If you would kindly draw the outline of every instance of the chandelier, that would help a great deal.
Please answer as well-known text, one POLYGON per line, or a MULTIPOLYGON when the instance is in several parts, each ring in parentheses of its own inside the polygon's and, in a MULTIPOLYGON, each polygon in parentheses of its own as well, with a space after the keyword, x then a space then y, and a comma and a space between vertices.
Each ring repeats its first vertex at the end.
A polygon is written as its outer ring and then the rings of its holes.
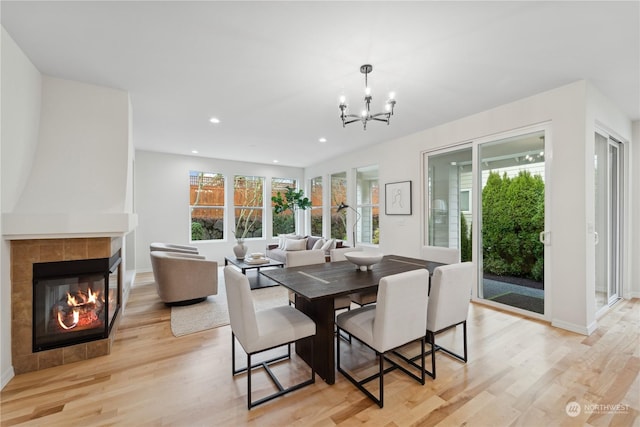
POLYGON ((344 128, 348 124, 360 121, 362 123, 365 131, 368 122, 373 120, 389 123, 394 111, 394 107, 396 103, 395 96, 393 92, 389 94, 389 98, 385 104, 385 112, 375 113, 372 114, 370 108, 370 103, 372 99, 371 89, 368 85, 368 75, 372 70, 372 65, 368 64, 360 66, 360 72, 365 75, 365 94, 364 98, 365 104, 363 109, 360 115, 354 114, 347 114, 347 106, 345 96, 341 96, 339 107, 341 111, 341 118, 344 128))

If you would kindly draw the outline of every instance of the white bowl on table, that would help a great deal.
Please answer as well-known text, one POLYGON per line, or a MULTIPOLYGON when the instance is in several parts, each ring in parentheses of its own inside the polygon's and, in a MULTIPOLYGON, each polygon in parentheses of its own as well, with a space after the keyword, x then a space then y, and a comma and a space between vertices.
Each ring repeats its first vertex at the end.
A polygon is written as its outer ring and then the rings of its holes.
POLYGON ((371 270, 373 265, 379 263, 382 259, 384 255, 381 253, 375 252, 359 251, 350 252, 344 253, 344 256, 347 260, 356 265, 357 268, 363 271, 371 270))

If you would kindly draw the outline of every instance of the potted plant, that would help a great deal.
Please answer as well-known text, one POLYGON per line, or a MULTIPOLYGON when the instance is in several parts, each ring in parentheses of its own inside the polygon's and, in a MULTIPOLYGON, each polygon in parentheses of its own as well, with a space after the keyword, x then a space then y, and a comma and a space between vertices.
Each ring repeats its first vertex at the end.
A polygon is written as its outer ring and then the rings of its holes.
POLYGON ((311 200, 304 196, 304 192, 302 189, 296 190, 291 187, 287 187, 286 191, 283 195, 279 190, 271 199, 274 204, 273 209, 275 214, 280 214, 290 210, 295 219, 296 213, 300 210, 305 210, 312 207, 311 200))

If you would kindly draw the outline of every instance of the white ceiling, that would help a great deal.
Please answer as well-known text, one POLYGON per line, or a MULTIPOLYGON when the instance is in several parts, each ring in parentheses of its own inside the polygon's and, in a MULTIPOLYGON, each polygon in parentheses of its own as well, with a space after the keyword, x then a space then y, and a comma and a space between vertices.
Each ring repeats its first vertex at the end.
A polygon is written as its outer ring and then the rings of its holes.
POLYGON ((134 145, 138 149, 191 155, 193 149, 202 156, 265 163, 278 159, 280 164, 303 167, 362 147, 403 136, 581 79, 589 80, 633 120, 640 119, 640 1, 566 2, 390 2, 270 2, 162 1, 13 2, 1 1, 1 24, 43 74, 130 91, 132 104, 134 145), (377 111, 391 90, 396 91, 397 105, 390 125, 371 123, 365 132, 356 122, 343 129, 339 119, 338 98, 342 93, 358 113, 365 81, 358 68, 366 62, 374 66, 369 78, 377 111), (222 121, 216 126, 207 121, 213 115, 222 121))

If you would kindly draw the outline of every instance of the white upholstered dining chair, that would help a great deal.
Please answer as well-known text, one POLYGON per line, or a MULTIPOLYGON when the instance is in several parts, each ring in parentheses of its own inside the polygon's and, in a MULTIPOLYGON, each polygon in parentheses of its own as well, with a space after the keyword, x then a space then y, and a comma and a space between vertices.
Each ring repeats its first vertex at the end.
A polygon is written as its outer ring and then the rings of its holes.
POLYGON ((297 384, 284 388, 270 369, 269 365, 291 357, 291 344, 298 340, 314 336, 316 332, 316 323, 294 307, 287 305, 256 311, 254 305, 248 278, 232 267, 228 266, 224 268, 224 276, 232 336, 232 374, 236 375, 247 371, 247 401, 248 409, 315 382, 315 369, 311 365, 311 378, 297 384), (251 375, 253 368, 263 367, 279 391, 252 402, 251 375), (287 346, 287 354, 275 357, 266 361, 252 365, 251 360, 252 355, 285 345, 287 346), (247 367, 236 369, 235 358, 235 344, 236 340, 240 343, 247 355, 247 367))
POLYGON ((467 362, 467 318, 474 272, 473 262, 464 262, 437 267, 434 271, 431 280, 431 288, 429 293, 426 330, 427 330, 427 340, 431 345, 432 370, 428 374, 435 379, 436 375, 436 362, 435 353, 440 350, 465 363, 467 362), (458 354, 435 343, 434 336, 462 324, 463 334, 463 355, 458 354))
POLYGON ((376 352, 379 366, 378 373, 361 380, 357 379, 343 369, 340 363, 340 339, 337 340, 337 370, 380 407, 384 405, 384 360, 388 362, 422 384, 425 382, 425 333, 427 317, 427 307, 429 272, 424 268, 384 277, 380 280, 377 297, 377 304, 358 308, 338 315, 337 320, 338 331, 343 330, 376 352), (422 364, 419 368, 419 376, 400 365, 385 357, 385 353, 415 341, 420 341, 422 364), (378 377, 379 382, 379 398, 364 386, 378 377))

